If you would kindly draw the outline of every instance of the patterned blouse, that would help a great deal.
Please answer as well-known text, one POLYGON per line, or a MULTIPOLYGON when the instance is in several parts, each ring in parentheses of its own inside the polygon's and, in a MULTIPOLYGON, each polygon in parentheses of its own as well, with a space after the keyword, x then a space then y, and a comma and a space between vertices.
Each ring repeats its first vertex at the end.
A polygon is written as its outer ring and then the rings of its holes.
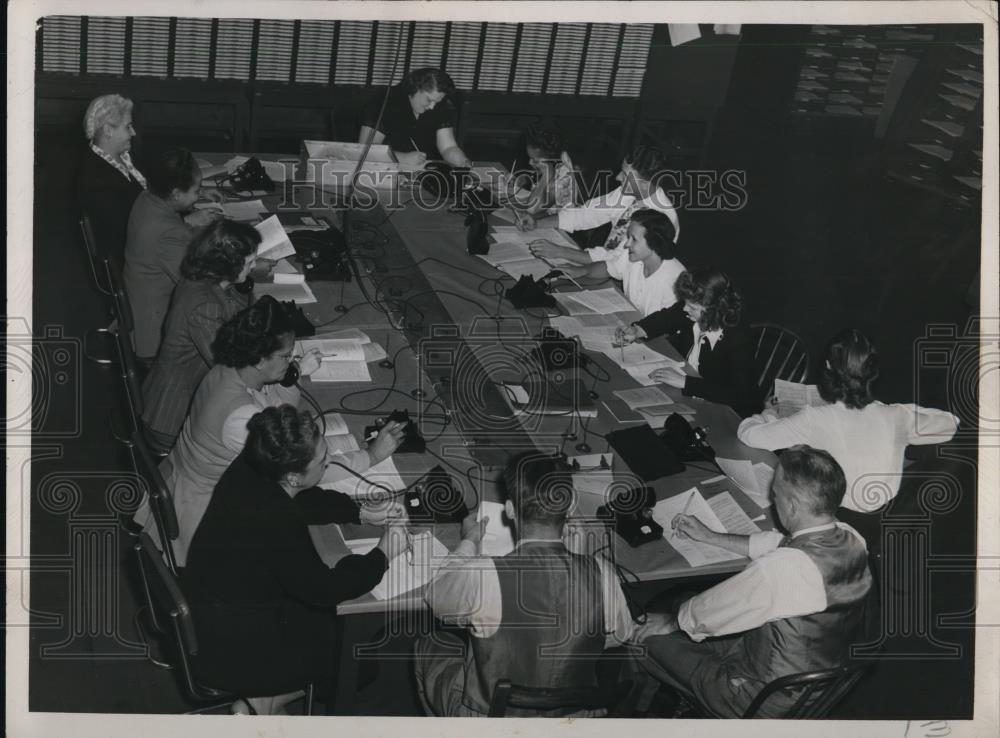
POLYGON ((112 156, 96 145, 92 143, 91 150, 98 156, 107 162, 117 170, 125 177, 133 180, 146 189, 147 185, 146 180, 133 164, 129 152, 123 152, 119 160, 112 156))

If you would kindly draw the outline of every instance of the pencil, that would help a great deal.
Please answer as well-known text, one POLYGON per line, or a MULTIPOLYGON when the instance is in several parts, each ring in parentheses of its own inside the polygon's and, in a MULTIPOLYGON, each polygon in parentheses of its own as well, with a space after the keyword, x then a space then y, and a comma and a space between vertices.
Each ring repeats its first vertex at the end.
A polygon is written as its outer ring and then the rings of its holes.
POLYGON ((683 509, 682 510, 681 515, 687 515, 691 504, 694 498, 697 493, 697 489, 693 489, 683 509))

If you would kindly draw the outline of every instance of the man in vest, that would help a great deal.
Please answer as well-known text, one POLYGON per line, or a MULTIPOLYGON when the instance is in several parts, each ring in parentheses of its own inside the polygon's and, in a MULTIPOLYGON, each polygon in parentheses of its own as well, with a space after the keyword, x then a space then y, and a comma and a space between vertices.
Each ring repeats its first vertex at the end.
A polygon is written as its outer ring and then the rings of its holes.
MULTIPOLYGON (((502 480, 506 489, 505 514, 513 523, 516 544, 512 553, 498 558, 476 557, 481 532, 468 535, 427 589, 425 599, 437 617, 447 623, 463 626, 469 638, 438 630, 417 641, 415 666, 419 695, 427 713, 439 716, 484 716, 488 711, 494 687, 500 678, 527 687, 596 687, 595 662, 605 648, 622 644, 632 634, 633 622, 611 564, 600 558, 572 554, 563 544, 562 533, 573 498, 572 480, 553 458, 527 452, 510 461, 502 480)), ((508 715, 532 715, 510 708, 508 715)))
MULTIPOLYGON (((864 541, 852 527, 837 521, 834 515, 845 492, 845 477, 839 464, 825 451, 801 445, 783 451, 772 485, 774 509, 788 535, 773 531, 744 536, 712 532, 694 517, 679 514, 671 523, 679 534, 741 554, 754 560, 744 571, 681 604, 676 615, 652 614, 635 635, 647 651, 641 665, 656 678, 693 697, 718 717, 739 717, 764 685, 782 676, 839 666, 847 662, 849 646, 862 637, 865 598, 872 584, 864 541)), ((763 717, 781 717, 791 706, 794 697, 780 692, 769 699, 758 714, 763 717)))

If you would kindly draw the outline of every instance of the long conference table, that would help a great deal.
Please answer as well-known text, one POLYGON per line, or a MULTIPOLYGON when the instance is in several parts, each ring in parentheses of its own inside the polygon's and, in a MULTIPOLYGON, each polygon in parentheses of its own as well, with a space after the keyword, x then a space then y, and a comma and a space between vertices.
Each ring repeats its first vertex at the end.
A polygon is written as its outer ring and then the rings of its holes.
MULTIPOLYGON (((515 309, 503 295, 515 280, 467 252, 465 218, 444 204, 434 208, 418 206, 408 191, 392 196, 385 190, 345 215, 334 187, 278 181, 276 193, 260 197, 268 210, 307 210, 343 229, 360 280, 308 282, 318 302, 302 306, 318 336, 346 328, 360 329, 385 348, 392 368, 369 362, 371 382, 299 383, 323 411, 340 413, 359 441, 366 427, 395 410, 407 410, 427 443, 425 454, 396 454, 393 459, 403 482, 411 485, 438 464, 446 469, 471 511, 482 501, 502 502, 497 480, 506 460, 520 451, 533 449, 572 457, 586 452, 613 455, 614 489, 651 486, 659 501, 698 488, 707 500, 726 491, 761 529, 773 528, 772 508, 762 509, 734 483, 719 476, 709 461, 687 465, 684 471, 644 483, 613 452, 604 436, 611 431, 642 425, 646 421, 612 393, 637 387, 637 382, 603 353, 585 351, 590 366, 555 376, 567 387, 582 388, 598 414, 581 418, 575 413, 512 415, 497 383, 515 383, 534 370, 524 361, 557 309, 515 309)), ((656 582, 668 587, 682 580, 717 578, 742 569, 749 562, 745 558, 693 567, 663 538, 634 548, 595 520, 593 495, 580 495, 569 522, 567 544, 583 553, 601 550, 637 582, 656 582)), ((338 614, 345 615, 335 702, 337 714, 351 714, 360 658, 372 658, 383 642, 372 638, 391 618, 426 610, 419 589, 380 600, 369 594, 339 605, 338 614)), ((740 419, 731 408, 684 395, 678 389, 659 385, 673 400, 694 410, 693 426, 701 426, 718 457, 775 465, 772 453, 747 447, 735 438, 740 419)), ((319 553, 330 566, 349 551, 344 542, 378 537, 379 529, 351 525, 314 527, 311 531, 319 553)), ((458 524, 438 524, 432 534, 450 550, 460 541, 458 524)), ((651 348, 674 359, 682 358, 664 338, 648 342, 651 348)), ((256 154, 263 161, 289 161, 288 155, 256 154)), ((199 157, 214 164, 226 161, 227 155, 204 154, 199 157)), ((564 281, 558 290, 575 291, 579 287, 564 281)), ((621 314, 626 325, 635 316, 621 314)))

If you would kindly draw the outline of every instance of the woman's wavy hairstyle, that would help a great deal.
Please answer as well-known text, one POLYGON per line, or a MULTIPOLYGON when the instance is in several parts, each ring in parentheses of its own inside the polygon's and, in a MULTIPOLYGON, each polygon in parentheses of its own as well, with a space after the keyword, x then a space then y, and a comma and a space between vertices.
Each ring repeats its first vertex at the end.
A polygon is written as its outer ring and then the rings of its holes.
POLYGON ((670 219, 662 212, 651 209, 640 209, 633 213, 630 220, 644 229, 646 244, 662 259, 667 260, 675 258, 676 248, 675 240, 676 232, 670 219))
POLYGON ((710 267, 682 272, 675 282, 674 291, 678 299, 699 304, 704 308, 699 327, 706 331, 733 327, 741 323, 743 302, 740 292, 731 283, 728 277, 717 269, 710 267))
POLYGON ((848 408, 861 409, 875 400, 870 388, 879 375, 879 362, 877 352, 867 336, 857 329, 848 329, 835 336, 828 348, 826 360, 828 365, 824 369, 819 382, 819 390, 822 397, 829 402, 842 401, 848 408))
POLYGON ((242 368, 255 365, 281 348, 283 336, 294 333, 294 328, 286 308, 271 296, 265 294, 253 305, 239 312, 220 327, 211 347, 215 363, 234 368, 242 368))
POLYGON ((248 257, 255 252, 261 241, 261 234, 251 225, 221 218, 205 228, 189 245, 180 267, 181 274, 187 279, 215 283, 224 281, 234 282, 239 276, 248 257))
POLYGON ((118 127, 124 118, 133 108, 133 101, 119 94, 106 94, 98 97, 91 101, 84 115, 83 126, 88 141, 93 141, 104 127, 118 127))
POLYGON ((430 67, 412 69, 403 79, 404 88, 407 95, 412 96, 421 91, 438 92, 449 95, 455 91, 454 82, 446 72, 438 68, 430 67))
POLYGON ((248 434, 245 444, 245 457, 249 465, 262 477, 273 482, 280 482, 287 473, 304 473, 314 457, 318 440, 323 440, 319 430, 308 412, 298 410, 289 403, 276 407, 268 407, 251 417, 247 424, 248 434))
POLYGON ((525 134, 527 146, 538 148, 544 159, 559 160, 565 147, 565 142, 562 135, 556 131, 546 127, 539 123, 531 123, 527 129, 525 134))
POLYGON ((667 160, 662 150, 656 147, 643 145, 638 145, 626 156, 625 161, 635 169, 636 173, 645 180, 655 181, 658 174, 666 170, 667 160))
POLYGON ((153 161, 146 174, 148 186, 151 192, 162 199, 168 198, 175 189, 183 192, 191 189, 200 175, 200 168, 191 152, 185 149, 175 149, 163 153, 153 161))

